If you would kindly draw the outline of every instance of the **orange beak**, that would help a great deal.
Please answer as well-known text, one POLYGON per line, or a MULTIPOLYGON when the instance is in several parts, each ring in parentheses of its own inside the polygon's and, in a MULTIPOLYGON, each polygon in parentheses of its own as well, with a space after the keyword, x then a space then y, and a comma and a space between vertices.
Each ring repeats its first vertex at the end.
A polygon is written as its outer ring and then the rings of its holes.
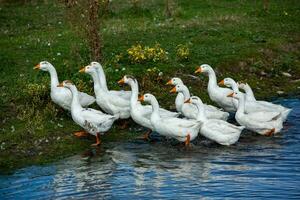
POLYGON ((200 66, 194 73, 197 74, 198 73, 202 73, 202 70, 200 66))
POLYGON ((79 71, 80 73, 84 73, 85 71, 85 67, 82 67, 79 71))
POLYGON ((125 84, 124 78, 122 78, 122 79, 118 81, 118 84, 125 84))
POLYGON ((144 95, 143 95, 139 97, 138 100, 139 101, 143 102, 144 100, 144 95))
POLYGON ((224 83, 224 79, 217 84, 219 85, 226 85, 224 83))
POLYGON ((172 83, 173 85, 172 80, 170 80, 165 84, 168 85, 172 85, 172 83))
POLYGON ((229 94, 228 93, 227 97, 233 97, 234 93, 233 92, 229 94))
POLYGON ((59 87, 63 87, 63 83, 60 83, 56 86, 59 87))
POLYGON ((40 64, 36 64, 38 65, 35 65, 33 69, 40 69, 40 64))
POLYGON ((170 93, 176 93, 176 87, 173 87, 170 91, 170 93))
POLYGON ((185 102, 184 100, 184 103, 191 103, 190 97, 189 100, 188 98, 185 102))

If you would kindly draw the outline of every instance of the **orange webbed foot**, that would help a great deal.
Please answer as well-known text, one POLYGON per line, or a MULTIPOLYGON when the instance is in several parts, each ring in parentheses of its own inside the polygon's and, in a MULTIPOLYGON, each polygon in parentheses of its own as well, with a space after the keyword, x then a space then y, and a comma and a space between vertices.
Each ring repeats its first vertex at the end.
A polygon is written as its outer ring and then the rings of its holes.
POLYGON ((99 146, 101 144, 100 135, 98 132, 96 135, 96 143, 95 143, 90 146, 99 146))
POLYGON ((266 136, 268 136, 269 137, 274 135, 275 129, 276 128, 272 128, 272 129, 266 132, 265 135, 266 136))
POLYGON ((185 142, 185 147, 190 147, 190 134, 188 134, 185 142))
POLYGON ((79 137, 86 137, 90 134, 85 131, 77 131, 79 132, 75 132, 74 135, 74 136, 79 137))

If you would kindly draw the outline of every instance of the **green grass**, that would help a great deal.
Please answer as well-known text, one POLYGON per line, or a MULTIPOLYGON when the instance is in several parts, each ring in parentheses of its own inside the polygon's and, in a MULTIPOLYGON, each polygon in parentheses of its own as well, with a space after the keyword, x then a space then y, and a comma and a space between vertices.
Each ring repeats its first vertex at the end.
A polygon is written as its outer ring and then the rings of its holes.
MULTIPOLYGON (((219 79, 228 77, 249 82, 258 97, 266 99, 277 96, 277 91, 284 91, 285 95, 299 92, 300 81, 296 82, 300 77, 299 51, 300 45, 300 5, 297 0, 289 0, 285 1, 271 0, 268 13, 262 10, 262 1, 229 0, 197 1, 178 0, 174 15, 171 19, 164 16, 164 6, 163 1, 156 0, 150 1, 142 0, 140 8, 135 9, 126 1, 117 0, 112 2, 110 13, 103 20, 102 28, 103 42, 103 63, 108 78, 110 88, 118 89, 117 81, 125 74, 131 74, 137 77, 142 84, 141 92, 152 92, 157 96, 162 106, 168 108, 174 108, 174 96, 167 92, 171 89, 163 85, 172 76, 179 76, 190 86, 193 94, 198 95, 206 102, 211 103, 206 92, 207 78, 202 75, 199 80, 190 78, 197 65, 207 63, 215 67, 219 79), (127 58, 117 63, 113 62, 114 56, 121 53, 126 57, 126 50, 137 43, 148 46, 153 46, 157 43, 168 52, 169 60, 162 62, 130 63, 127 58), (188 60, 182 61, 176 57, 176 47, 179 43, 189 45, 190 55, 188 60), (156 81, 157 73, 148 73, 147 69, 157 67, 163 74, 163 81, 156 81), (289 72, 293 77, 284 77, 281 72, 289 72), (125 71, 120 70, 124 67, 125 71)), ((42 3, 38 0, 23 4, 13 3, 2 3, 0 15, 1 32, 0 43, 1 48, 0 55, 1 118, 0 141, 0 170, 9 170, 29 164, 44 163, 87 149, 92 140, 79 140, 72 137, 72 132, 80 128, 72 122, 70 116, 51 103, 49 96, 49 90, 45 89, 39 97, 30 96, 27 89, 30 83, 46 85, 49 81, 49 75, 42 72, 37 72, 32 69, 34 65, 43 60, 47 60, 55 66, 58 72, 60 80, 71 79, 77 84, 82 84, 81 89, 89 93, 93 92, 90 77, 78 73, 78 69, 91 61, 86 44, 78 35, 73 32, 66 18, 64 5, 57 3, 42 3)), ((104 141, 121 140, 127 140, 137 135, 120 131, 114 126, 112 134, 105 136, 104 141)))

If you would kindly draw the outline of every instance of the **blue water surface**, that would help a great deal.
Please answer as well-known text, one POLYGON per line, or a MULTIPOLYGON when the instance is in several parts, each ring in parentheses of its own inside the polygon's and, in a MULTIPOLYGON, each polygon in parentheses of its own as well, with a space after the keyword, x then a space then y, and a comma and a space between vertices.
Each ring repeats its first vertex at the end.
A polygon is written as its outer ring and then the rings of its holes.
POLYGON ((272 137, 266 137, 245 131, 237 144, 227 147, 221 146, 209 141, 202 137, 195 141, 191 149, 187 149, 164 140, 153 142, 135 141, 106 143, 98 149, 92 149, 75 156, 44 166, 32 166, 17 170, 13 175, 0 175, 0 199, 130 199, 167 199, 213 199, 236 198, 251 199, 255 198, 264 199, 275 199, 300 198, 300 99, 280 99, 275 102, 294 109, 289 116, 282 133, 272 137))

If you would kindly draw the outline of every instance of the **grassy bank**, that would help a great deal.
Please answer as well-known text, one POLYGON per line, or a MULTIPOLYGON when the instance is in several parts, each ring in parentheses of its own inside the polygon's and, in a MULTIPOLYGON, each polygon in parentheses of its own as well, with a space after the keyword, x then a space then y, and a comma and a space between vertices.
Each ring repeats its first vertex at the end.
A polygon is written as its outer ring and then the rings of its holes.
MULTIPOLYGON (((163 0, 141 1, 138 7, 132 7, 129 1, 112 1, 109 13, 104 17, 102 26, 103 44, 103 63, 107 76, 109 88, 118 89, 117 81, 125 74, 135 75, 140 82, 142 92, 146 91, 155 94, 163 107, 174 108, 175 96, 168 93, 170 89, 164 85, 169 78, 179 75, 189 87, 192 93, 199 96, 206 102, 210 102, 206 91, 207 77, 192 78, 193 72, 198 64, 209 63, 216 71, 219 79, 230 77, 248 82, 253 88, 258 98, 263 99, 299 92, 300 66, 300 25, 300 5, 297 0, 279 1, 270 1, 269 12, 263 11, 262 1, 229 1, 225 0, 203 1, 192 1, 178 0, 174 9, 174 15, 170 18, 165 17, 163 0), (152 47, 158 46, 165 53, 163 59, 133 62, 128 54, 128 49, 137 44, 152 47), (183 46, 189 53, 186 58, 177 51, 183 46), (288 72, 292 77, 283 74, 288 72)), ((9 170, 29 164, 44 163, 79 152, 89 147, 91 140, 80 140, 73 137, 72 132, 81 129, 71 121, 71 117, 51 102, 49 95, 49 74, 32 70, 33 66, 44 59, 56 66, 60 80, 71 79, 81 90, 93 94, 91 78, 86 75, 78 73, 78 68, 91 62, 86 45, 72 30, 66 18, 64 5, 60 3, 46 3, 38 1, 33 1, 24 4, 14 3, 1 3, 0 10, 1 35, 0 40, 1 86, 0 111, 0 167, 1 171, 9 170)), ((133 139, 137 134, 132 131, 120 131, 115 125, 110 134, 104 137, 104 141, 133 139)))

